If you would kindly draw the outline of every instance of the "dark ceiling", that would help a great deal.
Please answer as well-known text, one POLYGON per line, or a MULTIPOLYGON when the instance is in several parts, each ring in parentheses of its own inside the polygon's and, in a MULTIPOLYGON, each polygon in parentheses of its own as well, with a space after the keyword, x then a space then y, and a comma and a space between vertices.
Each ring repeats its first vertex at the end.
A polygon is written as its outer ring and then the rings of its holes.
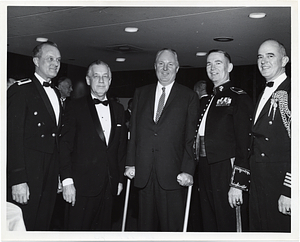
POLYGON ((7 6, 7 46, 8 52, 26 55, 31 55, 32 48, 37 44, 36 37, 44 37, 57 43, 61 52, 63 63, 86 67, 92 60, 101 59, 108 63, 113 71, 138 70, 147 70, 152 69, 156 52, 160 49, 166 47, 174 49, 178 52, 180 67, 204 67, 206 63, 205 57, 196 57, 196 51, 208 51, 213 48, 220 48, 229 52, 233 60, 234 65, 250 65, 256 63, 257 50, 262 41, 269 38, 277 39, 285 45, 289 56, 291 52, 291 26, 292 14, 294 6, 286 4, 279 7, 247 7, 243 6, 209 7, 194 6, 168 7, 88 6, 7 6), (262 19, 252 19, 247 16, 254 12, 266 12, 266 17, 262 19), (234 40, 230 42, 217 42, 213 39, 217 37, 230 37, 234 40), (135 33, 128 33, 124 31, 125 27, 136 27, 140 30, 135 33), (127 61, 120 63, 116 62, 116 57, 124 57, 127 61))

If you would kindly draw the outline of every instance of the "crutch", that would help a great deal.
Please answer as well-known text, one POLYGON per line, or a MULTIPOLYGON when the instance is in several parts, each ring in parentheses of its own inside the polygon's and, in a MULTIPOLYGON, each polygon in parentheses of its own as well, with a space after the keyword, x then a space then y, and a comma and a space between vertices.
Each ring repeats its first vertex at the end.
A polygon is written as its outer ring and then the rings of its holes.
POLYGON ((237 232, 242 232, 242 228, 241 213, 241 206, 237 206, 236 209, 236 226, 237 232))
POLYGON ((122 228, 122 232, 126 231, 125 230, 126 220, 127 215, 128 203, 129 198, 130 184, 131 180, 129 179, 127 179, 126 193, 125 198, 124 210, 123 215, 122 228))
POLYGON ((187 228, 189 215, 190 203, 191 199, 192 185, 188 187, 188 191, 186 205, 185 214, 184 221, 183 232, 187 232, 187 228))

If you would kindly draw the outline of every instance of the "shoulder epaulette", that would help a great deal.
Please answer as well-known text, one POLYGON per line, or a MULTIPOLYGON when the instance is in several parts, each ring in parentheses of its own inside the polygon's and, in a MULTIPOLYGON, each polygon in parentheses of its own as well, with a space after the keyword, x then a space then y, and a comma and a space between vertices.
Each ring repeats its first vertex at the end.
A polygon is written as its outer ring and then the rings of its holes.
POLYGON ((245 91, 239 88, 235 87, 230 87, 230 89, 234 92, 238 94, 247 94, 245 91))
POLYGON ((32 82, 32 80, 28 78, 23 79, 15 81, 19 84, 17 85, 20 85, 26 84, 32 82))

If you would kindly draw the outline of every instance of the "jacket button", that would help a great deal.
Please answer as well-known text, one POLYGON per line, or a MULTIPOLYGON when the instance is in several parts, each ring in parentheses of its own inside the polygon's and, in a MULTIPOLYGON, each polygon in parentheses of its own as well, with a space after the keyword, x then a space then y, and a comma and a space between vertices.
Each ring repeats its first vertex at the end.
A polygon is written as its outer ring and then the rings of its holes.
POLYGON ((272 125, 272 121, 269 121, 269 125, 272 125))
POLYGON ((44 134, 43 135, 42 133, 41 138, 44 138, 44 134))
POLYGON ((36 116, 38 113, 36 110, 33 114, 36 116))
POLYGON ((265 157, 265 154, 263 153, 260 154, 262 155, 260 156, 265 157))
POLYGON ((269 138, 266 137, 265 140, 268 141, 269 141, 269 138))
POLYGON ((38 123, 38 127, 42 126, 41 125, 41 123, 38 123))

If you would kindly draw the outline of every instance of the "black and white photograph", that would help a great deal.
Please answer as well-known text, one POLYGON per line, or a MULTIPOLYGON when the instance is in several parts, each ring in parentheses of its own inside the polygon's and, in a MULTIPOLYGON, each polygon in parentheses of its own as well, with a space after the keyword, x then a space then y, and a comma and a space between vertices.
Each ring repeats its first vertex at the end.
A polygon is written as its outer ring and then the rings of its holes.
POLYGON ((299 4, 297 0, 259 1, 118 1, 11 1, 1 1, 1 49, 0 70, 2 82, 1 92, 1 241, 250 241, 299 241, 299 90, 299 4))

